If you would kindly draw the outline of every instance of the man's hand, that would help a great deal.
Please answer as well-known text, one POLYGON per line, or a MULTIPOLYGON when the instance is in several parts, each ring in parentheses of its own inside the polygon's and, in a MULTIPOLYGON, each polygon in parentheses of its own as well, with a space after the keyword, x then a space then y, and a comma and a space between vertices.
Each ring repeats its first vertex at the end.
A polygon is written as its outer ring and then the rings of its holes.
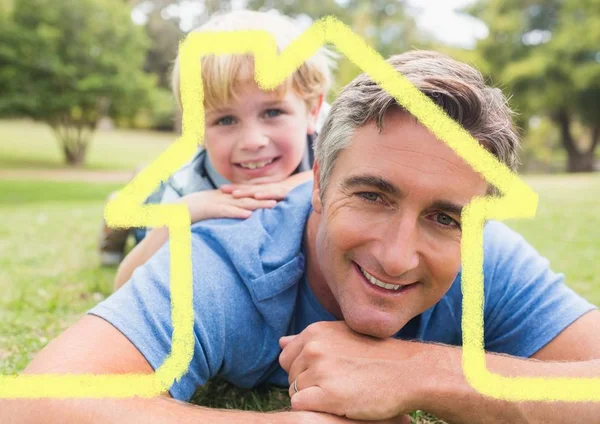
POLYGON ((354 420, 345 418, 330 414, 324 413, 301 411, 293 412, 293 422, 300 424, 379 424, 411 424, 411 420, 409 416, 405 415, 383 420, 354 420))
POLYGON ((354 419, 377 420, 391 418, 418 409, 412 397, 411 385, 418 380, 418 362, 420 344, 391 339, 379 339, 359 334, 350 329, 343 320, 337 322, 319 322, 311 325, 298 335, 280 338, 280 344, 283 350, 280 356, 280 364, 289 373, 291 403, 293 409, 325 412, 354 419), (298 393, 293 386, 295 380, 298 393))
POLYGON ((224 185, 220 188, 223 193, 231 194, 235 198, 243 198, 248 197, 260 200, 283 200, 292 189, 301 184, 312 179, 313 174, 312 171, 307 171, 290 176, 281 182, 260 184, 230 184, 224 185))
POLYGON ((207 219, 216 218, 239 218, 244 219, 249 217, 254 210, 264 208, 272 208, 278 203, 274 200, 262 200, 250 197, 238 198, 218 190, 206 190, 208 191, 195 192, 181 198, 179 202, 186 203, 189 209, 192 223, 207 219))

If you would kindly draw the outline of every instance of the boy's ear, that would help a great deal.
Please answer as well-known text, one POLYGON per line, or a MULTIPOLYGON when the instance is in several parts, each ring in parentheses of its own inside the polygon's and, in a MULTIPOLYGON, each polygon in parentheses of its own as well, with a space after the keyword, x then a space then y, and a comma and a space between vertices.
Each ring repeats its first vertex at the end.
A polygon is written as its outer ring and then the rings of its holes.
POLYGON ((321 200, 320 175, 320 170, 318 162, 315 161, 313 165, 313 171, 314 179, 312 193, 312 203, 313 209, 316 213, 321 214, 323 209, 321 200))
POLYGON ((317 98, 313 107, 308 112, 309 124, 307 132, 309 134, 314 134, 316 131, 316 126, 321 108, 324 98, 323 93, 317 98))

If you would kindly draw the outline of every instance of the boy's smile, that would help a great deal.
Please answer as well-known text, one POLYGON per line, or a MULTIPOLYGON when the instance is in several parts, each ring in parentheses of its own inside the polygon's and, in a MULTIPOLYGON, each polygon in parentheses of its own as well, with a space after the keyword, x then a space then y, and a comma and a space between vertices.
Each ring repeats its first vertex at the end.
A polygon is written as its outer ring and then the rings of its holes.
POLYGON ((226 105, 217 109, 207 109, 206 116, 205 147, 216 170, 225 178, 233 183, 257 183, 279 182, 291 175, 301 162, 307 146, 307 135, 314 132, 319 107, 308 110, 306 102, 291 88, 281 95, 274 91, 266 92, 261 90, 253 79, 242 85, 243 89, 226 105))

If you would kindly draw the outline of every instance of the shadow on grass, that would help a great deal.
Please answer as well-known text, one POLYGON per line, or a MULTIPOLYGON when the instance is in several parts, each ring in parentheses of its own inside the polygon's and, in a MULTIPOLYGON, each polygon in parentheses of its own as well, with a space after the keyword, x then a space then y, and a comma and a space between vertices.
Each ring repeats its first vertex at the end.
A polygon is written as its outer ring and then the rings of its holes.
MULTIPOLYGON (((215 379, 210 381, 205 385, 197 390, 192 398, 191 402, 197 405, 213 408, 232 409, 266 412, 289 410, 290 404, 288 392, 287 388, 281 388, 273 386, 260 386, 254 389, 241 389, 221 379, 215 379)), ((411 414, 412 424, 445 424, 445 422, 431 415, 421 411, 417 411, 411 414)))

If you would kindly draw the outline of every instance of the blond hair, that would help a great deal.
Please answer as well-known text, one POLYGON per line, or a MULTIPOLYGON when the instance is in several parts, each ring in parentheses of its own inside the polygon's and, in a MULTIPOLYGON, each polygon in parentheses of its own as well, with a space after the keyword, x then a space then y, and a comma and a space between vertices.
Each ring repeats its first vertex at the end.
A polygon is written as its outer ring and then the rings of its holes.
MULTIPOLYGON (((242 86, 254 79, 254 57, 250 54, 238 55, 207 55, 200 59, 203 82, 205 108, 212 109, 221 107, 232 101, 238 101, 242 86)), ((280 52, 295 39, 301 35, 302 31, 294 20, 275 11, 263 12, 241 10, 222 14, 214 14, 208 22, 191 32, 251 30, 265 30, 274 36, 277 46, 277 51, 280 52)), ((320 95, 325 95, 332 84, 332 69, 335 63, 336 55, 323 46, 316 54, 309 58, 274 91, 282 98, 291 87, 311 108, 320 95)), ((172 74, 172 89, 180 109, 182 108, 180 84, 179 56, 176 57, 172 74)))
MULTIPOLYGON (((418 89, 446 112, 450 118, 456 121, 490 152, 511 169, 515 170, 518 165, 519 136, 512 120, 513 113, 510 108, 507 99, 500 89, 487 86, 481 74, 469 65, 456 61, 445 55, 431 51, 413 51, 393 56, 387 61, 394 69, 405 77, 418 89)), ((401 108, 393 97, 376 83, 366 74, 361 74, 344 88, 333 104, 315 145, 315 157, 320 169, 320 179, 321 195, 325 191, 339 153, 350 145, 353 134, 356 129, 372 121, 381 129, 384 124, 384 118, 387 111, 393 108, 401 108)), ((495 187, 490 187, 489 194, 497 194, 495 187)))

